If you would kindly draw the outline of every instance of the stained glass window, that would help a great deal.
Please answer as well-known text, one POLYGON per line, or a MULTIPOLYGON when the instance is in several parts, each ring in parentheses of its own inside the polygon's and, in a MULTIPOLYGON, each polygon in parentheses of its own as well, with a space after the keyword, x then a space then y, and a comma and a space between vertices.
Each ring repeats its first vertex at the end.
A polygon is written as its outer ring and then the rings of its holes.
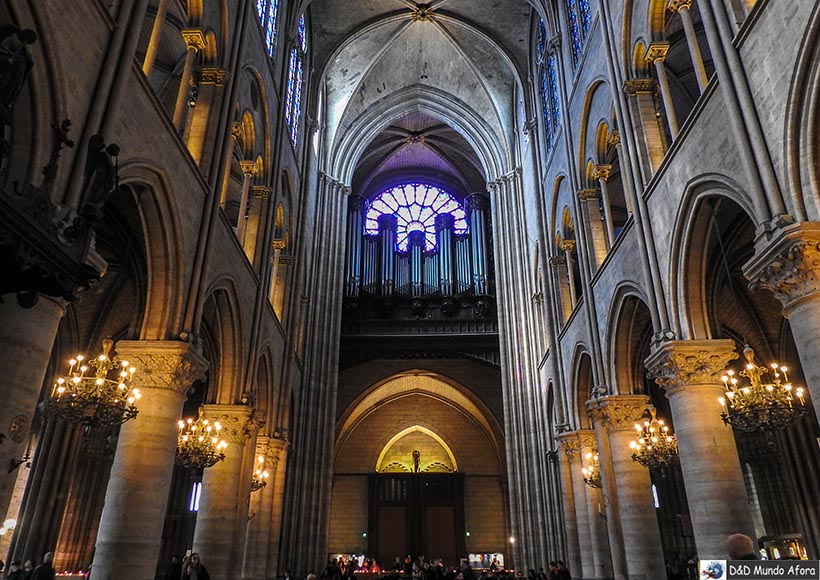
POLYGON ((566 0, 566 3, 571 41, 573 64, 577 65, 580 60, 584 43, 590 31, 592 18, 589 0, 566 0))
POLYGON ((544 135, 548 148, 550 148, 558 131, 560 119, 560 108, 556 52, 548 50, 546 38, 546 30, 543 20, 539 21, 538 40, 536 47, 536 66, 538 82, 538 86, 544 129, 544 135))
POLYGON ((584 38, 588 35, 591 25, 591 10, 589 0, 578 0, 578 6, 580 14, 580 19, 582 31, 584 38))
POLYGON ((256 0, 256 5, 260 23, 264 32, 265 43, 269 56, 273 57, 275 54, 277 31, 278 4, 279 0, 256 0))
POLYGON ((454 219, 454 234, 466 234, 468 230, 465 212, 461 204, 449 193, 437 187, 421 183, 408 183, 391 188, 381 193, 369 203, 365 216, 365 234, 375 235, 379 233, 378 218, 382 215, 395 215, 398 221, 397 232, 397 250, 407 252, 409 243, 409 233, 413 231, 423 231, 425 238, 425 252, 436 248, 435 218, 441 214, 450 214, 454 219))
POLYGON ((297 32, 301 53, 295 48, 291 50, 288 65, 288 80, 285 107, 285 114, 291 141, 295 145, 297 141, 301 111, 301 98, 303 79, 303 58, 307 50, 307 41, 305 27, 304 16, 301 16, 298 24, 297 32))

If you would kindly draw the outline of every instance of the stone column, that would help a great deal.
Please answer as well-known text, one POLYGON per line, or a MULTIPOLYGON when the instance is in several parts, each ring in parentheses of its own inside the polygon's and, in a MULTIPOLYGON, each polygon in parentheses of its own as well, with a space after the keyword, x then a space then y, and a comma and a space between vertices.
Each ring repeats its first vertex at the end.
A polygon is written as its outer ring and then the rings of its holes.
POLYGON ((229 445, 225 450, 225 459, 206 469, 203 476, 202 491, 193 542, 193 551, 199 553, 213 580, 225 580, 238 577, 241 563, 239 556, 245 534, 251 478, 254 467, 254 446, 248 445, 251 434, 255 436, 255 426, 252 420, 253 408, 243 405, 214 405, 203 405, 200 411, 200 418, 206 418, 213 422, 219 422, 222 427, 220 435, 229 445))
POLYGON ((273 211, 270 202, 270 197, 272 193, 272 189, 265 186, 252 186, 250 190, 250 209, 243 244, 245 252, 251 263, 257 269, 262 258, 260 249, 259 256, 257 256, 257 247, 261 239, 261 229, 266 221, 267 212, 273 211))
MULTIPOLYGON (((640 125, 633 128, 636 141, 637 153, 641 157, 646 156, 639 165, 643 182, 647 183, 659 166, 665 155, 667 144, 666 136, 662 130, 663 121, 658 114, 655 102, 657 85, 653 78, 636 78, 625 81, 623 89, 628 98, 627 102, 632 118, 640 120, 640 125)), ((622 161, 627 161, 627 166, 621 165, 626 168, 632 161, 628 155, 622 161)))
MULTIPOLYGON (((590 535, 592 571, 588 577, 595 578, 610 578, 612 574, 612 564, 607 533, 605 514, 605 501, 601 488, 595 488, 584 484, 585 498, 585 506, 587 510, 590 535)), ((583 467, 587 454, 597 454, 597 445, 594 430, 578 430, 580 458, 579 462, 583 467)))
POLYGON ((574 275, 574 260, 572 255, 576 248, 576 240, 562 240, 560 244, 560 248, 565 254, 566 269, 569 288, 571 311, 578 300, 578 292, 574 275))
POLYGON ((276 302, 275 302, 277 286, 278 270, 279 268, 281 255, 286 246, 286 242, 281 239, 275 239, 272 243, 273 250, 271 276, 269 292, 269 298, 271 305, 275 307, 276 302))
POLYGON ((653 42, 647 48, 645 59, 649 63, 653 63, 655 66, 668 123, 673 140, 676 139, 679 132, 679 127, 672 97, 672 93, 664 63, 666 55, 670 46, 668 42, 653 42))
POLYGON ((569 286, 569 278, 566 258, 560 255, 549 257, 549 264, 554 270, 554 279, 556 280, 560 296, 561 304, 562 323, 568 320, 573 308, 571 292, 569 286))
POLYGON ((700 49, 695 31, 690 9, 692 4, 692 0, 668 0, 667 6, 670 11, 676 12, 680 15, 684 30, 691 59, 694 69, 700 92, 702 94, 708 83, 708 79, 700 49))
POLYGON ((92 579, 97 580, 114 580, 122 577, 122 570, 128 570, 129 577, 140 580, 153 579, 156 570, 178 435, 178 424, 186 392, 194 381, 203 378, 208 363, 188 344, 176 341, 119 341, 116 347, 117 354, 137 368, 133 384, 142 390, 138 416, 122 426, 108 485, 96 543, 92 579))
MULTIPOLYGON (((6 515, 18 472, 7 468, 12 461, 21 459, 26 453, 30 428, 42 387, 59 323, 65 311, 62 301, 43 296, 34 307, 27 309, 19 306, 13 295, 6 295, 0 305, 0 375, 2 379, 0 386, 0 433, 2 440, 0 447, 0 514, 6 515)), ((16 518, 17 514, 10 514, 2 519, 16 518)), ((58 367, 63 372, 62 364, 58 367)))
POLYGON ((576 432, 565 432, 555 437, 565 452, 559 455, 560 468, 562 479, 562 487, 567 553, 567 564, 570 570, 576 574, 584 568, 583 561, 588 560, 588 543, 581 540, 588 540, 588 530, 581 526, 577 517, 578 505, 584 503, 583 498, 575 498, 575 480, 579 471, 579 443, 576 432))
POLYGON ((241 245, 244 247, 245 241, 245 237, 247 226, 247 216, 249 195, 251 186, 251 182, 257 170, 255 161, 241 161, 240 164, 243 176, 243 183, 240 200, 238 220, 237 221, 237 237, 241 245))
POLYGON ((265 487, 251 494, 250 511, 248 515, 248 522, 242 578, 248 580, 262 580, 267 578, 268 560, 276 555, 270 551, 273 537, 278 539, 278 526, 274 526, 274 509, 275 497, 281 494, 282 490, 278 488, 277 483, 281 483, 281 477, 277 477, 279 464, 279 456, 286 443, 283 438, 261 436, 257 438, 256 455, 265 458, 265 467, 269 474, 265 487))
POLYGON ((600 201, 599 192, 595 189, 583 189, 578 191, 579 201, 585 215, 586 226, 589 232, 588 238, 591 243, 591 248, 587 249, 593 254, 591 257, 597 269, 603 262, 606 257, 609 245, 607 239, 607 235, 600 211, 599 202, 600 201))
POLYGON ((629 180, 624 178, 625 171, 629 171, 629 162, 624 157, 620 131, 612 131, 607 142, 609 145, 615 148, 618 159, 618 163, 625 201, 629 215, 633 214, 632 200, 633 194, 629 180))
POLYGON ((789 319, 791 330, 800 359, 805 381, 816 415, 820 420, 820 320, 820 222, 805 222, 781 228, 767 246, 757 249, 755 256, 744 266, 744 274, 752 283, 752 289, 762 288, 773 292, 783 306, 783 313, 789 319))
POLYGON ((604 212, 604 218, 608 240, 608 248, 614 244, 616 237, 614 229, 614 221, 612 215, 611 201, 609 196, 608 181, 611 174, 612 166, 607 164, 600 164, 595 167, 593 178, 598 180, 600 185, 604 212))
POLYGON ((153 26, 143 65, 143 72, 148 78, 152 71, 158 49, 161 43, 161 38, 166 16, 168 4, 168 0, 159 0, 157 7, 157 11, 153 26))
POLYGON ((589 401, 586 406, 594 421, 601 424, 608 439, 615 493, 617 494, 617 514, 622 534, 628 580, 655 580, 666 576, 656 512, 652 495, 649 470, 632 460, 629 444, 634 437, 634 424, 642 418, 649 404, 649 398, 643 395, 611 395, 589 401))
POLYGON ((181 130, 184 117, 185 108, 188 98, 188 93, 193 72, 194 64, 197 52, 205 48, 206 42, 202 31, 195 29, 186 29, 182 31, 183 39, 187 47, 187 51, 173 116, 172 121, 177 130, 181 130))
POLYGON ((725 556, 725 539, 732 533, 741 532, 755 537, 749 504, 732 428, 722 422, 718 400, 724 391, 720 377, 730 361, 738 357, 733 340, 666 341, 646 361, 646 366, 655 377, 656 382, 665 389, 670 403, 675 432, 678 442, 682 470, 698 555, 702 559, 717 559, 725 556))

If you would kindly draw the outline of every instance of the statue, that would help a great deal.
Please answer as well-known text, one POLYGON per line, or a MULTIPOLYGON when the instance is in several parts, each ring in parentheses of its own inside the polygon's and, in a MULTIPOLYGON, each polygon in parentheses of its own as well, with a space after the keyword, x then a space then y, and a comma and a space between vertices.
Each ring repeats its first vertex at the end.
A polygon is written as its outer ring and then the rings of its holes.
POLYGON ((26 45, 33 44, 37 38, 36 33, 31 30, 21 30, 13 25, 7 25, 0 28, 0 103, 8 110, 14 106, 33 66, 33 60, 26 45))
POLYGON ((414 450, 412 453, 414 467, 413 468, 413 472, 415 473, 419 473, 420 469, 419 465, 420 463, 420 453, 418 450, 414 450))
POLYGON ((82 216, 93 224, 99 222, 102 218, 102 209, 109 196, 118 189, 118 171, 116 159, 120 152, 120 148, 115 144, 111 144, 106 147, 102 135, 92 135, 89 140, 84 174, 85 178, 85 185, 82 200, 82 208, 80 212, 82 216))

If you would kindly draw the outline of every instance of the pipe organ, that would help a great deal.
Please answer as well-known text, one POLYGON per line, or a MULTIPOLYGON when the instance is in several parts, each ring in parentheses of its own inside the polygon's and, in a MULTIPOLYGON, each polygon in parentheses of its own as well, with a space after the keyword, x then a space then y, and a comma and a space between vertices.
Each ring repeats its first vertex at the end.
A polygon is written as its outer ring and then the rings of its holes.
POLYGON ((420 224, 411 224, 408 229, 406 250, 399 249, 396 216, 389 213, 379 214, 377 234, 368 233, 363 226, 369 205, 361 196, 349 195, 347 220, 345 296, 349 298, 364 297, 400 297, 415 298, 428 297, 485 296, 493 294, 489 252, 489 200, 485 194, 475 193, 466 198, 462 206, 468 223, 467 232, 456 233, 453 214, 445 211, 435 214, 435 236, 431 239, 420 224))

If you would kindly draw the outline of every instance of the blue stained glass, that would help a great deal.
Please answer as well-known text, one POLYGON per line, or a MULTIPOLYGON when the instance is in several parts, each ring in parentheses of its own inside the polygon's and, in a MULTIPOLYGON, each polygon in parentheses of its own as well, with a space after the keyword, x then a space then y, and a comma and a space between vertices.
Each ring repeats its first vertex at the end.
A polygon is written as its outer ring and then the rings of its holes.
POLYGON ((559 95, 558 87, 557 64, 557 60, 554 53, 549 55, 547 66, 549 78, 549 84, 550 106, 552 117, 552 126, 557 129, 560 118, 559 95))
POLYGON ((288 67, 288 82, 285 103, 285 113, 286 121, 290 130, 291 135, 293 134, 292 127, 294 123, 294 99, 296 79, 298 58, 297 51, 292 48, 290 55, 288 67))
POLYGON ((410 183, 394 187, 379 194, 368 206, 365 217, 365 234, 374 235, 378 234, 377 217, 383 214, 394 214, 397 219, 397 250, 407 252, 409 243, 408 235, 409 231, 423 231, 425 236, 425 251, 436 249, 435 217, 441 214, 450 214, 454 219, 454 234, 466 234, 468 230, 465 212, 460 203, 447 192, 436 187, 419 183, 410 183), (384 206, 396 208, 391 211, 383 211, 384 206))
POLYGON ((277 28, 277 22, 278 0, 269 0, 267 7, 267 18, 265 26, 265 40, 268 52, 271 57, 275 55, 277 28))
POLYGON ((588 35, 590 29, 591 23, 591 10, 589 0, 577 0, 580 13, 581 26, 584 38, 588 35))
POLYGON ((567 11, 569 19, 569 23, 573 60, 573 64, 577 65, 579 61, 582 50, 582 42, 578 11, 576 0, 567 0, 567 11))
MULTIPOLYGON (((547 68, 542 66, 540 70, 539 78, 540 82, 539 84, 542 110, 544 123, 545 136, 547 143, 551 143, 553 134, 552 117, 550 113, 550 99, 549 82, 547 68)), ((550 60, 554 60, 554 57, 550 56, 550 60)))
POLYGON ((305 26, 304 15, 300 17, 297 28, 297 35, 303 55, 307 52, 307 42, 305 26))
POLYGON ((303 68, 302 59, 297 59, 297 70, 294 95, 293 114, 293 120, 290 133, 292 142, 296 144, 298 133, 299 124, 301 113, 301 97, 303 78, 303 68))
POLYGON ((260 22, 260 24, 264 26, 265 16, 266 16, 265 9, 265 0, 257 0, 256 3, 257 11, 260 22))
POLYGON ((545 52, 547 41, 547 36, 545 24, 543 20, 539 18, 539 24, 537 44, 536 55, 536 62, 539 64, 543 63, 543 57, 545 52))

